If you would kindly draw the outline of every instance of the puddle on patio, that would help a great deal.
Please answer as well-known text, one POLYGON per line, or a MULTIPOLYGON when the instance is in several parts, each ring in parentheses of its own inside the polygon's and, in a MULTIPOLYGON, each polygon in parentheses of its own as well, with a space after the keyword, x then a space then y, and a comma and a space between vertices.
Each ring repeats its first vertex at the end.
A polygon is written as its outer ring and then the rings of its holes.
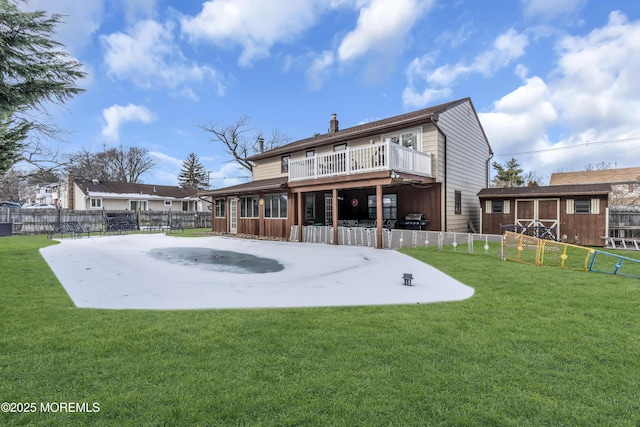
POLYGON ((187 266, 200 266, 209 268, 215 271, 241 274, 264 273, 268 273, 277 272, 283 270, 284 266, 274 259, 258 257, 250 254, 205 248, 170 247, 172 248, 161 248, 153 249, 147 253, 152 257, 159 260, 187 266))

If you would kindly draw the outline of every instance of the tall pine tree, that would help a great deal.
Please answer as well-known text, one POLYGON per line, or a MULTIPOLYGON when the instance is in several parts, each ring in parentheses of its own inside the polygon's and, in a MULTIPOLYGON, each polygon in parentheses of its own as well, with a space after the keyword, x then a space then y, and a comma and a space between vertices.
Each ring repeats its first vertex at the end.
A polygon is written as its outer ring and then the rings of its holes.
POLYGON ((181 171, 178 177, 179 185, 184 188, 189 187, 201 189, 207 188, 208 184, 208 174, 204 166, 200 162, 196 154, 191 152, 183 162, 181 171))
POLYGON ((41 136, 52 137, 59 131, 43 121, 35 121, 34 117, 46 112, 47 103, 60 104, 85 91, 76 85, 77 80, 84 78, 85 74, 80 63, 71 59, 64 49, 63 45, 52 38, 55 34, 57 25, 63 22, 60 15, 47 16, 44 11, 30 12, 21 12, 17 6, 17 0, 0 0, 0 174, 6 172, 15 162, 26 159, 25 150, 32 155, 42 151, 37 142, 41 136), (26 140, 33 132, 32 143, 26 140), (36 111, 40 114, 32 114, 36 111))
POLYGON ((494 161, 492 165, 496 172, 496 174, 492 180, 492 181, 496 187, 521 187, 525 182, 522 176, 523 170, 516 159, 514 158, 506 162, 504 166, 494 161))

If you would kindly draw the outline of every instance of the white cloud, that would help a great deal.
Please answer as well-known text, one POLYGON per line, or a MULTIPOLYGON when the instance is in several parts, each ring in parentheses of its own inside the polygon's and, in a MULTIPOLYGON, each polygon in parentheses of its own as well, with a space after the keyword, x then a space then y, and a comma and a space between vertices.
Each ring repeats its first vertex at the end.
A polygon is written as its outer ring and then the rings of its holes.
POLYGON ((311 66, 306 70, 306 77, 312 90, 319 90, 322 86, 325 79, 328 73, 328 69, 334 62, 334 53, 331 51, 324 51, 313 59, 311 66))
POLYGON ((463 62, 455 64, 445 64, 435 69, 431 68, 436 54, 430 53, 414 59, 407 68, 406 72, 408 83, 403 92, 403 102, 405 106, 419 108, 436 99, 448 96, 451 92, 450 86, 454 85, 456 80, 473 73, 477 73, 487 77, 493 76, 498 70, 507 66, 514 60, 522 56, 528 44, 528 38, 523 34, 517 32, 512 28, 497 37, 493 44, 493 48, 484 52, 479 53, 469 65, 463 62), (417 90, 418 85, 427 86, 421 91, 417 90))
POLYGON ((540 18, 546 21, 550 21, 560 16, 577 12, 587 3, 587 0, 564 0, 560 1, 556 0, 521 0, 522 5, 525 16, 540 18))
POLYGON ((145 107, 130 104, 126 106, 114 105, 104 110, 103 111, 103 116, 106 122, 106 126, 102 130, 103 136, 112 141, 119 141, 119 129, 121 124, 125 122, 137 121, 148 124, 157 119, 156 116, 145 107))
MULTIPOLYGON (((556 47, 558 55, 557 66, 545 83, 539 76, 525 79, 524 84, 495 103, 492 111, 479 115, 494 151, 498 154, 538 152, 521 155, 523 165, 531 169, 545 168, 549 173, 558 170, 582 170, 587 163, 607 162, 622 167, 638 166, 640 147, 637 141, 638 136, 637 113, 640 109, 640 81, 635 77, 640 66, 640 22, 629 23, 626 17, 619 12, 611 12, 607 25, 582 36, 566 36, 559 40, 556 47)), ((516 71, 524 75, 523 66, 516 71)))
POLYGON ((210 0, 203 3, 202 11, 194 17, 182 17, 181 22, 182 32, 193 40, 206 40, 222 46, 229 45, 240 45, 243 49, 238 61, 240 65, 250 66, 255 60, 269 56, 269 50, 274 44, 291 42, 304 31, 315 24, 317 16, 329 6, 323 0, 309 1, 274 0, 268 1, 240 0, 210 0))
MULTIPOLYGON (((170 21, 163 25, 153 20, 139 21, 128 33, 117 32, 101 38, 106 51, 105 56, 105 62, 110 73, 120 79, 130 80, 141 87, 151 87, 155 85, 175 89, 190 83, 211 80, 217 84, 217 91, 220 96, 224 95, 225 88, 215 69, 208 66, 201 66, 195 63, 190 63, 184 57, 180 48, 174 41, 173 36, 174 26, 170 21)), ((193 93, 187 90, 186 94, 192 98, 193 93)))
POLYGON ((550 99, 549 89, 543 80, 538 77, 533 77, 526 80, 524 85, 495 102, 492 112, 478 114, 494 152, 499 153, 509 153, 534 150, 538 148, 545 148, 547 144, 546 129, 556 123, 558 119, 558 114, 550 99))
POLYGON ((31 0, 25 3, 19 2, 20 8, 26 11, 41 10, 45 10, 50 14, 58 14, 63 15, 62 20, 64 23, 56 27, 56 40, 62 43, 69 48, 72 53, 77 54, 77 50, 88 45, 91 41, 92 35, 98 30, 102 23, 104 11, 104 0, 85 0, 81 1, 73 0, 57 0, 53 2, 50 0, 31 0))
POLYGON ((372 0, 360 9, 360 13, 356 28, 345 36, 338 49, 338 56, 341 61, 349 61, 362 56, 371 51, 379 51, 388 52, 392 49, 399 50, 406 36, 423 13, 432 6, 433 1, 408 0, 396 0, 392 2, 387 0, 372 0))
POLYGON ((128 22, 134 22, 138 16, 142 16, 146 18, 154 15, 158 1, 159 0, 137 0, 133 1, 129 0, 120 0, 121 5, 124 9, 125 15, 128 22))

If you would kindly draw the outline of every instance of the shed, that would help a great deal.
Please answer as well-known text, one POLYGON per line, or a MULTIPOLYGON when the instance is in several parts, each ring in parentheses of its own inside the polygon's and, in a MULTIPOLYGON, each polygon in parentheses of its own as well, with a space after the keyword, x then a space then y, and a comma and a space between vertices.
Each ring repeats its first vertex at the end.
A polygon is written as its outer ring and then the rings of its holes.
POLYGON ((603 246, 602 236, 607 236, 608 201, 611 190, 611 184, 577 184, 530 187, 492 188, 482 189, 478 194, 482 210, 481 223, 482 232, 489 234, 500 234, 504 226, 511 225, 523 230, 545 230, 544 237, 573 244, 592 246, 603 246))

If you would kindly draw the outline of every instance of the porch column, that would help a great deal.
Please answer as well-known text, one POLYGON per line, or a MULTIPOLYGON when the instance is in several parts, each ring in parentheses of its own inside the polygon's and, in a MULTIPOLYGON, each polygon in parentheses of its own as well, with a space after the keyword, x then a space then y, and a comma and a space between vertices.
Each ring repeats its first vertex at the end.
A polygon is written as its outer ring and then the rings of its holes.
POLYGON ((376 231, 377 243, 376 248, 381 249, 382 247, 382 236, 383 214, 383 206, 382 185, 376 185, 376 231))
POLYGON ((338 245, 338 190, 334 188, 332 191, 332 204, 333 210, 332 208, 333 217, 332 222, 333 220, 333 239, 334 245, 338 245))
POLYGON ((303 212, 305 211, 305 207, 303 205, 303 201, 302 192, 298 192, 297 195, 297 212, 298 232, 298 236, 297 240, 298 242, 302 242, 303 230, 302 231, 303 223, 303 212))

